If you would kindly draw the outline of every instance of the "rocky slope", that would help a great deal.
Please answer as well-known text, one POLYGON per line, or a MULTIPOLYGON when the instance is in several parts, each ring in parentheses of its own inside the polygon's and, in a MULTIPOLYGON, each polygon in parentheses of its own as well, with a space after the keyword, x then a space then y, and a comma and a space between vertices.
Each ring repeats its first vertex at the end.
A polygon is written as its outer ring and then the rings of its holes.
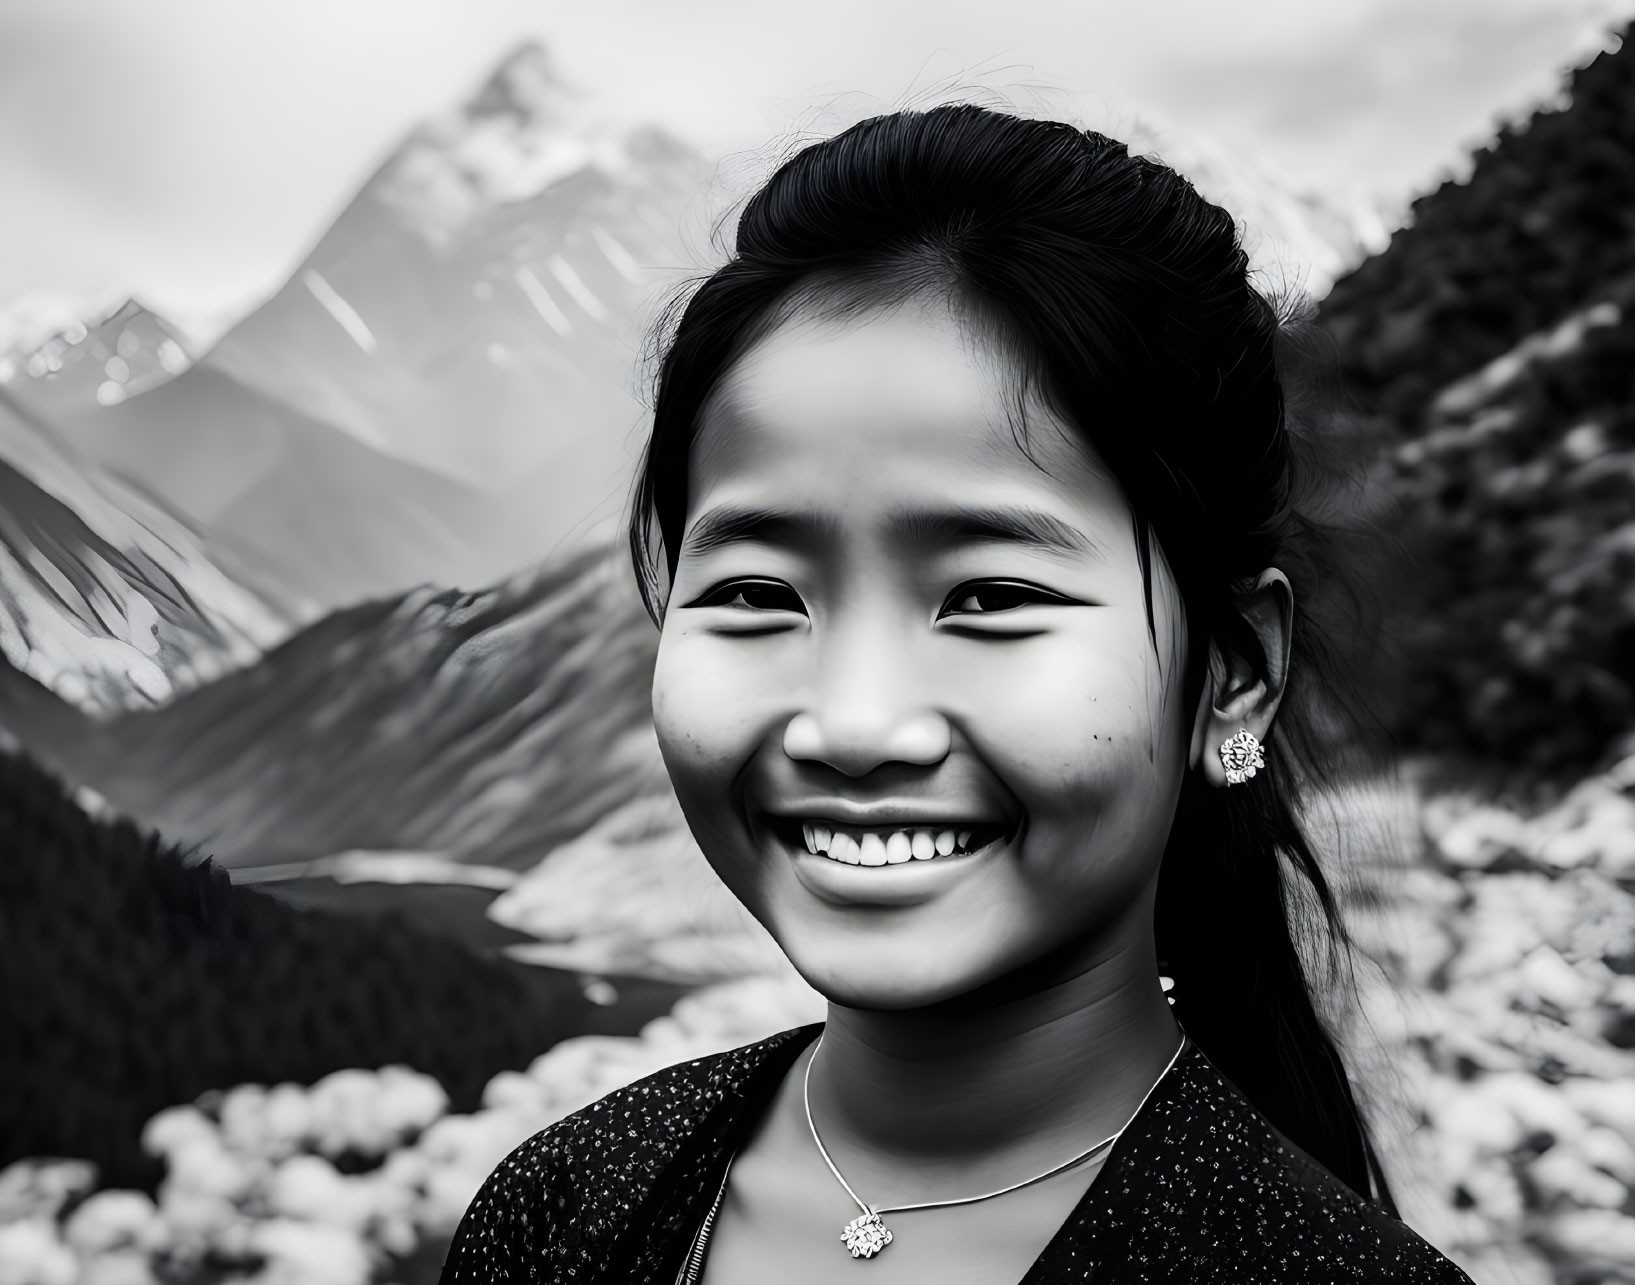
POLYGON ((250 587, 249 577, 165 505, 76 454, 14 401, 0 397, 0 647, 7 662, 82 711, 100 716, 157 705, 252 662, 302 622, 305 603, 285 601, 250 587))

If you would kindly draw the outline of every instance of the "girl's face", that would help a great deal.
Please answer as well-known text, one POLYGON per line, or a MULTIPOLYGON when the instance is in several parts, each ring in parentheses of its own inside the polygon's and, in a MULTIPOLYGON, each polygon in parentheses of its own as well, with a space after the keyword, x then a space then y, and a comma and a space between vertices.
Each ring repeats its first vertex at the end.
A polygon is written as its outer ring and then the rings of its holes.
POLYGON ((1191 719, 1178 691, 1185 656, 1177 591, 1161 556, 1153 561, 1156 649, 1149 631, 1129 504, 1094 452, 1039 406, 1030 413, 1030 460, 1014 441, 1006 414, 1005 370, 944 307, 917 304, 832 324, 799 317, 778 327, 735 365, 706 409, 691 454, 686 525, 662 631, 653 694, 659 744, 690 826, 718 875, 768 929, 806 979, 835 1003, 892 1010, 938 1003, 1050 957, 1050 974, 1082 969, 1151 940, 1151 898, 1186 764, 1191 719))

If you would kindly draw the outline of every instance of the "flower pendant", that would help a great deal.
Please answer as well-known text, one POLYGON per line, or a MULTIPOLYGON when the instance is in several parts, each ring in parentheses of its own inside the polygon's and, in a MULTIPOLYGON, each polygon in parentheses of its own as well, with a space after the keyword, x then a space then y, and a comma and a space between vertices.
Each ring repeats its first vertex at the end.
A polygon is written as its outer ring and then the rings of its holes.
POLYGON ((848 1223, 840 1234, 853 1257, 871 1258, 892 1242, 893 1234, 883 1223, 878 1214, 871 1210, 848 1223))

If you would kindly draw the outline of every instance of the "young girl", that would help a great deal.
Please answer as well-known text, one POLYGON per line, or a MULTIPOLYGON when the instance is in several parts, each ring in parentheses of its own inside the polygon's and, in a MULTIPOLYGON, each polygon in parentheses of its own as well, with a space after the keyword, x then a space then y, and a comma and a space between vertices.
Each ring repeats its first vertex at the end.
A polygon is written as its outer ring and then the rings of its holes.
POLYGON ((1304 892, 1337 930, 1334 904, 1300 824, 1296 790, 1334 765, 1333 648, 1317 609, 1343 582, 1331 532, 1303 511, 1305 471, 1282 380, 1290 327, 1251 285, 1232 219, 1170 170, 1096 134, 965 105, 877 117, 794 156, 743 210, 734 258, 691 295, 665 355, 630 540, 661 639, 653 692, 659 743, 690 827, 714 868, 828 1002, 828 1022, 659 1073, 537 1134, 499 1165, 461 1221, 444 1282, 1025 1282, 1454 1282, 1468 1279, 1398 1220, 1338 1051, 1315 1011, 1289 921, 1304 892))

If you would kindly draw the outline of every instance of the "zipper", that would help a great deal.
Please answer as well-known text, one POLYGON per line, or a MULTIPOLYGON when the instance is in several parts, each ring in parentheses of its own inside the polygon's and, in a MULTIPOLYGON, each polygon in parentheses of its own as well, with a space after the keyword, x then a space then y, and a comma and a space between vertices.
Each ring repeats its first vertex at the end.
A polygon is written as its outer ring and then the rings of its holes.
POLYGON ((689 1254, 676 1278, 676 1285, 697 1285, 714 1222, 724 1198, 733 1158, 729 1158, 720 1186, 696 1236, 689 1254))

